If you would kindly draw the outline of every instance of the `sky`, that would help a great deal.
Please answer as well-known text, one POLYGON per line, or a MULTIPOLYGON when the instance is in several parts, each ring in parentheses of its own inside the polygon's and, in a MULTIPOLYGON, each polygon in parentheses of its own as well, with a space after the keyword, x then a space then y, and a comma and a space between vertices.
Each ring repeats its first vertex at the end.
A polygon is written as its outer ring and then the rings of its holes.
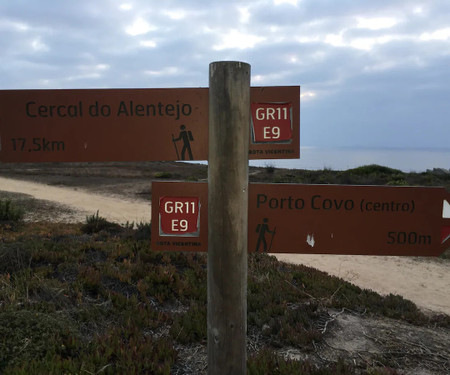
POLYGON ((122 0, 0 0, 0 89, 141 88, 208 87, 209 63, 216 61, 242 61, 251 64, 251 86, 301 86, 301 146, 318 147, 401 148, 450 150, 450 0, 411 1, 407 0, 226 0, 188 0, 122 0))

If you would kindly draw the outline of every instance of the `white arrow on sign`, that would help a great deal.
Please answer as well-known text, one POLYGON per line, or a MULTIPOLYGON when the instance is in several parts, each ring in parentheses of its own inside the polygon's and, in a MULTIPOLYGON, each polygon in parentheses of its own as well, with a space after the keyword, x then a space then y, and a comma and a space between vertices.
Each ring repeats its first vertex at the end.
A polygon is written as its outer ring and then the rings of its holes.
POLYGON ((444 200, 443 203, 443 218, 450 218, 450 205, 448 201, 446 200, 444 200))

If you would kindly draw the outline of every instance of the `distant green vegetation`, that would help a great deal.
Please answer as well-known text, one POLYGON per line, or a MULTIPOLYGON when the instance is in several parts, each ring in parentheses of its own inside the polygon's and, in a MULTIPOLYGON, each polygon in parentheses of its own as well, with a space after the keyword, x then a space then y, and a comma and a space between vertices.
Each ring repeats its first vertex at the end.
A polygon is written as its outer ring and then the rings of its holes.
POLYGON ((173 177, 172 173, 168 172, 156 172, 154 175, 155 178, 160 179, 169 179, 173 177))
POLYGON ((375 185, 412 186, 443 186, 450 190, 450 173, 446 173, 438 170, 416 173, 406 173, 399 170, 373 164, 342 171, 337 171, 326 168, 322 170, 280 169, 274 169, 272 165, 269 165, 264 168, 255 169, 251 175, 250 180, 256 182, 294 183, 313 184, 375 185))

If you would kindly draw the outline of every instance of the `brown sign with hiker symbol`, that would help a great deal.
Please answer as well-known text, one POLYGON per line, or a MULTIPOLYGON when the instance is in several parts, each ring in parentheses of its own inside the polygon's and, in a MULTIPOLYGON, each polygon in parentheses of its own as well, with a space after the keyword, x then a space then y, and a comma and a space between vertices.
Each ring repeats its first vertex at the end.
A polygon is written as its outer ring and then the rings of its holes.
MULTIPOLYGON (((208 140, 209 88, 181 88, 177 89, 81 89, 59 90, 0 90, 0 162, 51 162, 144 161, 208 160, 208 140)), ((256 113, 252 118, 249 159, 299 158, 300 86, 281 87, 251 87, 252 110, 256 113)))
MULTIPOLYGON (((248 231, 248 252, 324 254, 396 255, 436 256, 442 253, 450 244, 450 219, 444 213, 450 201, 449 195, 444 188, 416 187, 318 185, 285 184, 249 184, 248 231)), ((169 182, 153 182, 152 193, 152 226, 152 249, 157 250, 168 250, 207 251, 208 187, 206 183, 169 182), (164 235, 158 237, 161 211, 158 207, 162 201, 160 197, 175 197, 179 200, 197 196, 199 210, 198 214, 199 226, 197 236, 186 236, 179 232, 177 236, 164 235)))

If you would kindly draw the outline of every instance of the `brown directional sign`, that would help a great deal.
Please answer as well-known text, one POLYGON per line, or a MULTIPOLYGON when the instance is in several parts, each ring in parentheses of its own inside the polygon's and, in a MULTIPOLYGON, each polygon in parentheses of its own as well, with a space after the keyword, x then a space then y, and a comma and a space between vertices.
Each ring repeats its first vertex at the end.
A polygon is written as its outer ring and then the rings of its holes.
MULTIPOLYGON (((7 162, 121 161, 208 160, 208 88, 181 88, 177 89, 88 89, 74 90, 0 90, 0 161, 7 162)), ((282 87, 251 87, 252 114, 250 148, 250 159, 299 158, 300 86, 286 86, 282 87)))
MULTIPOLYGON (((437 256, 450 246, 450 218, 443 218, 443 207, 450 202, 450 194, 443 188, 364 186, 269 184, 250 184, 249 196, 248 244, 250 252, 330 254, 397 255, 422 256, 437 256)), ((207 251, 207 183, 170 183, 154 182, 152 190, 152 248, 156 250, 168 250, 207 251), (185 232, 185 228, 196 223, 195 234, 185 232), (197 199, 195 205, 182 203, 188 197, 197 199), (199 216, 191 216, 187 209, 195 207, 199 216), (175 220, 171 225, 163 227, 160 222, 175 220), (178 216, 168 217, 168 212, 178 216)))

